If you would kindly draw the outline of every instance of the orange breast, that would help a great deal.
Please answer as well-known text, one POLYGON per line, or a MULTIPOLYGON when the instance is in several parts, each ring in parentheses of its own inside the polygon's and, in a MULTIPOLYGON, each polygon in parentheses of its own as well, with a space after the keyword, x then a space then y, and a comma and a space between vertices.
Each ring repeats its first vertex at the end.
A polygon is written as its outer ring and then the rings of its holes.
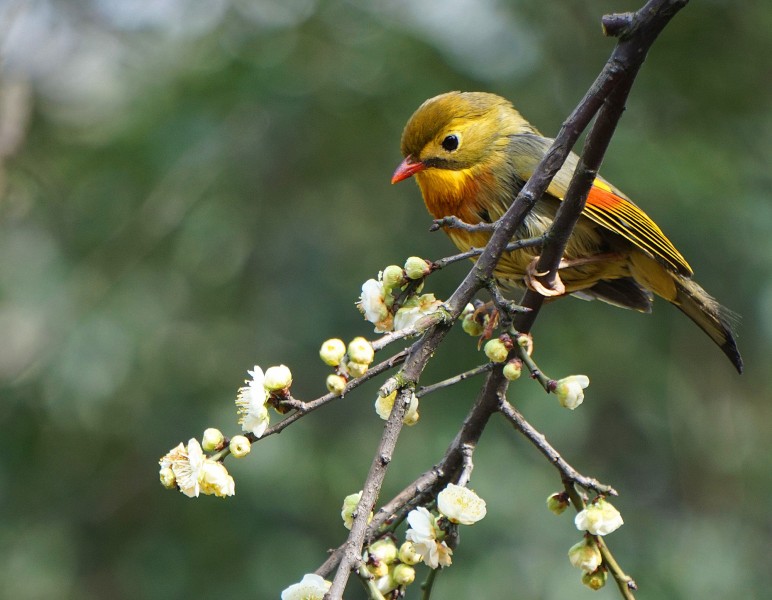
POLYGON ((455 216, 470 224, 475 224, 481 221, 480 213, 483 208, 482 203, 482 194, 485 187, 491 183, 492 177, 487 177, 473 168, 458 170, 436 169, 430 168, 416 174, 416 178, 428 211, 435 218, 440 218, 448 216, 455 216))

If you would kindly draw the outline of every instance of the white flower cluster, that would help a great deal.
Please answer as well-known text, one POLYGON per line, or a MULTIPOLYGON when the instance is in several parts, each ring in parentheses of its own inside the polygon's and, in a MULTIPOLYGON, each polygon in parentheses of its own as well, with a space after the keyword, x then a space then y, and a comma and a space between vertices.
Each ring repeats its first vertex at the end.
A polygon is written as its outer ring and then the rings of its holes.
POLYGON ((236 404, 239 417, 238 423, 242 426, 242 430, 252 434, 259 439, 264 433, 269 424, 270 420, 267 404, 272 395, 280 396, 286 394, 292 383, 292 375, 290 369, 284 365, 270 367, 264 374, 260 367, 255 365, 254 369, 249 371, 250 379, 245 380, 246 386, 240 388, 237 395, 236 404))
POLYGON ((451 565, 452 550, 445 541, 446 531, 443 525, 443 521, 455 524, 472 525, 486 516, 486 503, 474 492, 465 487, 449 484, 437 497, 437 508, 443 520, 423 507, 419 507, 413 510, 408 514, 407 519, 410 526, 406 534, 407 540, 411 542, 426 564, 434 569, 451 565))
POLYGON ((160 467, 160 478, 163 485, 170 489, 177 488, 188 497, 198 497, 201 493, 221 497, 232 496, 235 492, 235 486, 234 481, 223 464, 206 456, 198 441, 194 438, 189 440, 187 447, 181 443, 159 460, 160 467))
POLYGON ((443 304, 432 294, 419 295, 425 277, 431 272, 431 265, 426 261, 418 257, 410 257, 403 268, 396 265, 390 265, 379 274, 378 279, 370 279, 363 284, 361 293, 357 306, 367 320, 375 325, 375 332, 382 333, 393 331, 400 331, 415 326, 421 318, 436 311, 443 304), (413 281, 421 281, 415 288, 415 292, 408 295, 395 311, 395 300, 413 281))
POLYGON ((584 539, 571 547, 568 552, 568 557, 571 564, 582 570, 582 583, 593 590, 597 590, 605 586, 608 574, 596 536, 603 536, 613 532, 623 524, 623 520, 618 510, 611 504, 601 497, 578 513, 575 518, 575 524, 578 529, 586 532, 584 539))
MULTIPOLYGON (((246 435, 235 435, 228 441, 219 429, 209 428, 204 431, 201 444, 196 438, 189 440, 187 446, 181 443, 159 460, 160 470, 159 475, 162 485, 169 489, 178 489, 188 497, 198 497, 200 493, 222 497, 231 496, 235 493, 234 481, 221 461, 206 455, 224 450, 227 442, 229 452, 235 458, 241 458, 249 454, 251 447, 251 440, 246 435)), ((238 419, 243 431, 259 439, 263 435, 269 423, 268 402, 272 399, 287 398, 292 381, 290 369, 283 365, 270 367, 264 374, 258 365, 248 372, 251 378, 245 381, 247 385, 239 389, 236 400, 238 419)))

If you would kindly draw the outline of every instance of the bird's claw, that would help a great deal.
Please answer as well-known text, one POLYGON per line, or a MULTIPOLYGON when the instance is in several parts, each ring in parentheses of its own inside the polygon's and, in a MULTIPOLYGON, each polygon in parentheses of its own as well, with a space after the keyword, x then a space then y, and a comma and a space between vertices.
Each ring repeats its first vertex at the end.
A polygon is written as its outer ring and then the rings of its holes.
MULTIPOLYGON (((549 273, 537 271, 537 265, 539 258, 537 255, 529 264, 526 269, 524 280, 527 287, 545 297, 554 297, 566 294, 566 289, 558 273, 556 271, 554 281, 549 288, 539 279, 549 273)), ((558 269, 567 267, 569 264, 565 259, 561 259, 558 269)))

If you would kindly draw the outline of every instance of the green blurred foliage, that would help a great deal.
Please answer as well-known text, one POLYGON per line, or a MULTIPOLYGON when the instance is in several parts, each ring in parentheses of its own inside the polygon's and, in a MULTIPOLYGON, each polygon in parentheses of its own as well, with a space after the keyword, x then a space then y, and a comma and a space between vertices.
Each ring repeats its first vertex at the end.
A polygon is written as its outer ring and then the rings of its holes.
MULTIPOLYGON (((373 410, 376 382, 257 445, 248 460, 228 462, 238 494, 225 501, 207 497, 194 501, 160 488, 156 460, 169 448, 212 425, 236 433, 234 396, 248 368, 283 363, 293 368, 297 398, 320 396, 326 372, 316 353, 323 338, 373 334, 353 307, 361 282, 412 254, 436 259, 453 251, 445 237, 426 233, 430 221, 413 184, 389 185, 404 121, 424 98, 450 89, 489 90, 508 96, 541 131, 553 134, 596 76, 613 46, 598 26, 603 11, 637 9, 638 3, 474 0, 391 2, 340 0, 93 0, 64 2, 12 0, 0 6, 1 91, 0 136, 0 417, 5 449, 0 466, 0 578, 6 598, 77 598, 278 597, 279 591, 316 567, 346 537, 338 516, 343 496, 360 489, 382 426, 373 410)), ((586 373, 593 379, 584 406, 570 415, 527 380, 511 387, 510 398, 578 469, 616 486, 626 525, 608 541, 641 588, 639 598, 765 598, 769 593, 772 391, 768 358, 772 349, 772 208, 769 202, 772 123, 769 65, 772 4, 717 1, 692 3, 668 27, 646 60, 603 172, 647 210, 685 253, 703 285, 742 317, 738 327, 748 372, 739 378, 719 351, 679 312, 659 302, 651 316, 572 299, 548 305, 535 328, 537 360, 551 376, 586 373)), ((494 418, 475 455, 474 487, 489 503, 488 518, 464 532, 453 566, 438 577, 437 598, 590 598, 565 554, 579 536, 568 516, 556 518, 544 509, 544 499, 560 485, 551 467, 504 423, 494 418)), ((474 397, 478 382, 470 381, 422 402, 420 424, 403 432, 382 496, 387 498, 440 458, 474 397)), ((456 331, 438 353, 422 382, 434 381, 482 362, 472 340, 456 331)), ((467 269, 461 265, 432 277, 427 289, 447 298, 467 269)), ((350 597, 364 597, 352 583, 350 597)))

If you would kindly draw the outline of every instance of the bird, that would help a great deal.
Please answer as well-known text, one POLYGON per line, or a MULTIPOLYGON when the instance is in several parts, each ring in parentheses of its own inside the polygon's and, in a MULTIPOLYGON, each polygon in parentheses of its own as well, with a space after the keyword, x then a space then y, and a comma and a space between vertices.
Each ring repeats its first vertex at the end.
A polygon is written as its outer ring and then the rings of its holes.
MULTIPOLYGON (((642 312, 651 312, 654 294, 672 303, 698 325, 721 349, 740 374, 744 368, 732 328, 733 313, 722 306, 693 279, 691 267, 658 225, 620 190, 599 175, 593 181, 586 204, 565 249, 557 284, 552 290, 537 283, 533 270, 540 251, 536 246, 503 253, 492 275, 507 288, 531 287, 547 296, 572 295, 642 312)), ((509 100, 493 93, 452 91, 425 100, 409 118, 401 136, 402 161, 391 178, 394 184, 412 177, 416 180, 429 213, 435 220, 453 216, 470 225, 495 222, 504 215, 553 142, 524 119, 509 100)), ((519 239, 538 237, 548 231, 579 160, 572 152, 513 237, 519 239)), ((445 232, 461 252, 485 246, 491 235, 489 230, 442 225, 445 232)))

